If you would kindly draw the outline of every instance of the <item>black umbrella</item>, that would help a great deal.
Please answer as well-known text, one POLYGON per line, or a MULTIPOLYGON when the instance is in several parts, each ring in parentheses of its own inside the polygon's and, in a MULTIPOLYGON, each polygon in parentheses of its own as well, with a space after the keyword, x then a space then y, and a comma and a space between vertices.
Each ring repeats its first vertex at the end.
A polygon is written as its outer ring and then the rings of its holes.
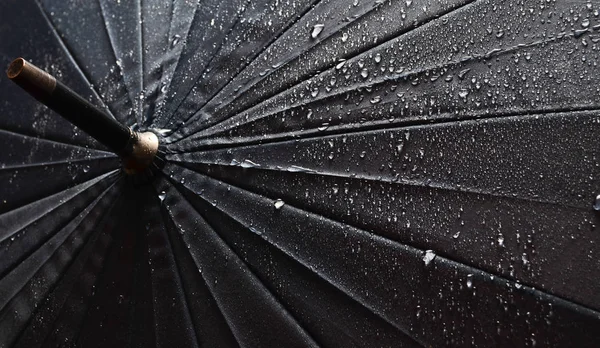
POLYGON ((598 179, 600 6, 590 1, 344 0, 200 1, 94 1, 8 0, 0 3, 0 53, 5 66, 20 55, 56 77, 64 99, 33 94, 96 138, 98 142, 41 105, 6 78, 2 78, 0 179, 0 347, 111 346, 383 347, 426 346, 596 346, 600 336, 600 272, 598 234, 598 179), (136 131, 154 133, 161 144, 153 163, 130 167, 136 131), (114 152, 125 159, 126 174, 114 152), (66 85, 89 103, 66 90, 66 85))

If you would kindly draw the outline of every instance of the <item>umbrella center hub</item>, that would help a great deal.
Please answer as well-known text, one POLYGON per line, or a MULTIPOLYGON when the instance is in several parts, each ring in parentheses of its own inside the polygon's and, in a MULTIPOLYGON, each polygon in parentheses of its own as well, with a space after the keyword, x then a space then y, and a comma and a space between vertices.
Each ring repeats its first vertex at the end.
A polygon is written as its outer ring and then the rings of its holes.
POLYGON ((158 137, 153 132, 146 132, 140 133, 131 131, 131 140, 121 155, 124 169, 125 172, 130 175, 138 174, 145 171, 147 169, 152 165, 153 161, 157 154, 159 145, 158 137))

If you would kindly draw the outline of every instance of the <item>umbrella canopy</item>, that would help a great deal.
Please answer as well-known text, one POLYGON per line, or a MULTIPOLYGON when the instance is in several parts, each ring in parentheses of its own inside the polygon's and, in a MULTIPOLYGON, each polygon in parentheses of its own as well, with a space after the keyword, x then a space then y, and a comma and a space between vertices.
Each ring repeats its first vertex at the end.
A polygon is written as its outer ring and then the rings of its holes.
POLYGON ((136 131, 151 131, 159 136, 160 147, 153 179, 142 182, 123 172, 117 155, 34 100, 6 78, 0 78, 0 183, 0 347, 198 347, 203 346, 284 347, 595 346, 600 338, 599 173, 600 4, 585 0, 405 0, 247 0, 99 1, 7 0, 0 2, 0 58, 5 65, 20 55, 43 68, 112 118, 136 131))

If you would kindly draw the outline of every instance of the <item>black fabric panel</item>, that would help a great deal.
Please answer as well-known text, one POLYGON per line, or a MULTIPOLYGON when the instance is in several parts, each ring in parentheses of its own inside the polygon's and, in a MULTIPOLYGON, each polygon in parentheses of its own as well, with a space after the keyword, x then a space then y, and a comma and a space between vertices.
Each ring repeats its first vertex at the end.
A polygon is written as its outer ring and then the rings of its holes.
POLYGON ((23 57, 52 74, 97 106, 103 107, 103 104, 58 37, 54 35, 50 24, 41 11, 35 0, 9 0, 0 2, 0 32, 3 38, 0 43, 0 64, 2 72, 0 76, 0 89, 2 93, 0 100, 0 129, 11 131, 28 135, 42 137, 60 142, 95 147, 102 147, 98 143, 40 104, 6 77, 4 70, 14 58, 23 57))

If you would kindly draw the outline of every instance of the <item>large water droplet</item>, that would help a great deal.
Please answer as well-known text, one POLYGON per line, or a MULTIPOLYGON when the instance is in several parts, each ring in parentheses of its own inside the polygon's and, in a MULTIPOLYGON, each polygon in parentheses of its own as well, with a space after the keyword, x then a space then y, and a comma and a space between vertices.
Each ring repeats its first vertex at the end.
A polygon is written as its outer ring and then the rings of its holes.
POLYGON ((239 165, 243 168, 250 168, 259 167, 260 165, 250 160, 246 159, 239 165))
POLYGON ((504 246, 504 238, 502 234, 501 233, 498 237, 497 242, 498 240, 498 245, 502 247, 504 246))
POLYGON ((426 250, 424 255, 423 258, 422 258, 426 266, 430 264, 434 259, 436 256, 436 254, 432 251, 434 250, 426 250))
POLYGON ((285 202, 283 200, 279 199, 277 199, 274 204, 275 208, 278 210, 282 208, 285 204, 285 202))
POLYGON ((349 37, 348 33, 343 33, 342 36, 342 42, 347 42, 347 41, 349 37))
POLYGON ((594 202, 593 207, 594 210, 599 211, 600 211, 600 195, 597 195, 594 202))
POLYGON ((588 28, 590 24, 589 18, 588 20, 587 18, 583 20, 581 24, 582 27, 584 28, 588 28))
POLYGON ((366 69, 362 69, 361 74, 362 77, 366 79, 369 75, 369 73, 367 69, 365 68, 366 69))
POLYGON ((370 104, 377 104, 381 102, 381 97, 379 96, 374 96, 376 97, 372 98, 370 102, 372 103, 370 104))
POLYGON ((172 40, 171 43, 171 48, 173 48, 180 42, 181 36, 179 35, 174 35, 172 40))
POLYGON ((311 35, 312 38, 315 39, 317 38, 319 34, 323 31, 324 25, 325 24, 318 24, 314 25, 311 35))

